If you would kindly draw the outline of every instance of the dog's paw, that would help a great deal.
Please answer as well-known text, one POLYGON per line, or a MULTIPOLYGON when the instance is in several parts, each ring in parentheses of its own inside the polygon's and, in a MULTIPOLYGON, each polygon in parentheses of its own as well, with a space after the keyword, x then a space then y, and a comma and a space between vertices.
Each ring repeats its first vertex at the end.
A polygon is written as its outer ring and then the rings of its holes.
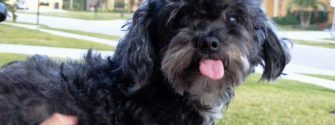
POLYGON ((44 121, 41 125, 77 125, 78 121, 78 119, 76 117, 72 116, 68 116, 57 113, 56 113, 51 116, 51 117, 44 121))

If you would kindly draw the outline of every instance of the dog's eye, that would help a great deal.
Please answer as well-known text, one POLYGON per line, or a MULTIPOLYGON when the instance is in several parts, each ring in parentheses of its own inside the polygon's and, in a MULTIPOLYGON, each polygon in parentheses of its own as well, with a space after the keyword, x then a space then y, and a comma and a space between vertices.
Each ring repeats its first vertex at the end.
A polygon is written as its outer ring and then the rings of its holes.
POLYGON ((225 18, 224 19, 226 23, 235 24, 240 23, 240 21, 237 14, 233 13, 229 13, 224 16, 225 18))
POLYGON ((237 23, 237 18, 236 18, 232 16, 231 15, 228 19, 229 22, 232 23, 237 23))

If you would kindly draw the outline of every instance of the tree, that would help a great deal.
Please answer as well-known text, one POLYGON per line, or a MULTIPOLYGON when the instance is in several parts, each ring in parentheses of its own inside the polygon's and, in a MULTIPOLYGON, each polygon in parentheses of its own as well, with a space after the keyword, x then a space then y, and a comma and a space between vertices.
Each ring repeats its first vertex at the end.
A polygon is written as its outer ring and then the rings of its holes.
POLYGON ((129 0, 129 3, 128 12, 132 12, 135 4, 136 0, 129 0))
POLYGON ((121 14, 121 18, 125 17, 124 16, 124 9, 126 4, 123 2, 116 2, 114 5, 114 7, 118 12, 119 10, 121 14))
POLYGON ((289 5, 289 11, 296 11, 298 15, 298 17, 300 21, 301 28, 305 29, 310 26, 311 20, 312 15, 314 11, 322 9, 325 9, 326 7, 323 3, 318 0, 293 0, 289 5))

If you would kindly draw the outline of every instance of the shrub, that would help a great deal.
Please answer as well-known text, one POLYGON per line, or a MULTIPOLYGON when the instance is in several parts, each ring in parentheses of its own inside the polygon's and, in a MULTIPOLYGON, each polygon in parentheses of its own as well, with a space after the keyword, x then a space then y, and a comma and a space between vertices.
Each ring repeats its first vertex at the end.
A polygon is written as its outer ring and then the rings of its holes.
POLYGON ((283 17, 276 17, 272 18, 275 23, 279 25, 299 25, 299 21, 297 16, 292 14, 289 14, 283 17))
POLYGON ((124 9, 126 5, 124 2, 115 2, 114 7, 116 9, 124 9))
MULTIPOLYGON (((300 20, 298 16, 299 11, 294 11, 296 12, 289 12, 286 16, 282 17, 274 17, 272 18, 274 22, 275 22, 279 25, 289 25, 293 26, 298 25, 300 24, 300 20)), ((312 14, 311 20, 310 24, 320 24, 325 23, 327 22, 329 18, 328 13, 327 11, 314 11, 312 14)))
POLYGON ((311 24, 315 24, 326 23, 328 21, 329 17, 328 16, 328 12, 326 11, 316 11, 314 12, 313 12, 311 20, 311 24))

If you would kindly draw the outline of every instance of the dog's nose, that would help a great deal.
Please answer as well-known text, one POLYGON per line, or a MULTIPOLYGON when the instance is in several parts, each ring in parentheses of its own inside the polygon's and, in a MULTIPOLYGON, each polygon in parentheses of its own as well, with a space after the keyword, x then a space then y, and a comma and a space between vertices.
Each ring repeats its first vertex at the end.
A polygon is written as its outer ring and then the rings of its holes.
POLYGON ((200 46, 199 46, 203 53, 210 54, 218 51, 219 49, 219 40, 215 38, 206 38, 205 40, 201 41, 200 46))

